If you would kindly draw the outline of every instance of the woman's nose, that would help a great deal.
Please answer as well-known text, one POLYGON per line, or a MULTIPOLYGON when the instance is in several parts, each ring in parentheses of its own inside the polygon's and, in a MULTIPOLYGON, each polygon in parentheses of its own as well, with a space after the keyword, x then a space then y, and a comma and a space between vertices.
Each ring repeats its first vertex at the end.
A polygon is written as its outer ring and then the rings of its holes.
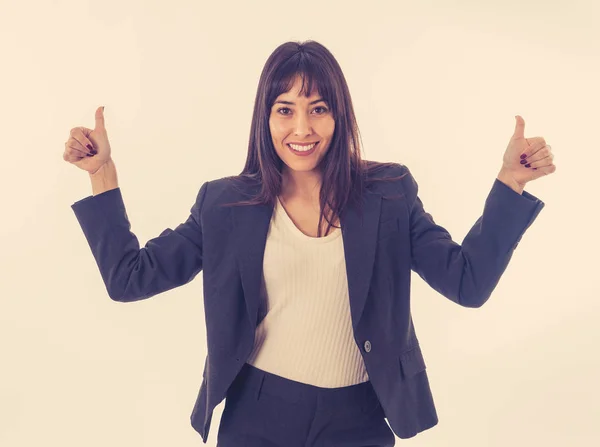
POLYGON ((300 114, 297 116, 293 126, 296 135, 307 134, 311 133, 310 132, 310 124, 308 118, 305 117, 300 114))

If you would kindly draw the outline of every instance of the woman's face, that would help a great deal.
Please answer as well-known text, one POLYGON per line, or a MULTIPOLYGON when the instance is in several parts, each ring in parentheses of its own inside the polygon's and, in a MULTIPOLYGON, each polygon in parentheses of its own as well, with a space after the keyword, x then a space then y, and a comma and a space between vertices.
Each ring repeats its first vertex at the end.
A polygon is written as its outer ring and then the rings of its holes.
POLYGON ((273 144, 278 155, 284 164, 283 169, 287 168, 294 171, 311 171, 316 168, 327 151, 335 130, 335 122, 328 104, 321 100, 318 93, 314 88, 309 98, 298 95, 301 85, 301 78, 297 76, 291 90, 278 96, 272 106, 269 121, 270 130, 273 144), (313 142, 319 143, 306 153, 297 152, 290 147, 289 143, 296 143, 308 149, 313 142))

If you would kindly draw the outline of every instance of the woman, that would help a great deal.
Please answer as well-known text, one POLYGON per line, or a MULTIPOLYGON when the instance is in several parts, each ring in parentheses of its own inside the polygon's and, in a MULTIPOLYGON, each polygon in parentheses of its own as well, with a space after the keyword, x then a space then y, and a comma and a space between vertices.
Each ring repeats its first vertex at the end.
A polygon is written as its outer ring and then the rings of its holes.
POLYGON ((137 301, 188 283, 203 269, 208 349, 202 382, 190 421, 206 443, 214 407, 226 399, 218 434, 218 446, 302 446, 306 445, 393 446, 396 435, 405 439, 438 424, 424 360, 410 313, 410 276, 411 268, 443 296, 465 307, 479 307, 490 297, 523 234, 545 204, 522 189, 527 182, 554 171, 553 157, 543 138, 524 139, 524 123, 520 116, 482 214, 460 246, 423 208, 416 181, 405 165, 361 160, 356 120, 346 81, 334 56, 320 44, 310 41, 303 43, 288 42, 278 47, 266 62, 258 85, 245 168, 239 175, 203 183, 187 220, 174 230, 168 228, 141 248, 129 225, 104 124, 103 107, 96 111, 96 129, 74 128, 66 144, 65 159, 90 173, 93 195, 72 204, 112 299, 123 302, 137 301))

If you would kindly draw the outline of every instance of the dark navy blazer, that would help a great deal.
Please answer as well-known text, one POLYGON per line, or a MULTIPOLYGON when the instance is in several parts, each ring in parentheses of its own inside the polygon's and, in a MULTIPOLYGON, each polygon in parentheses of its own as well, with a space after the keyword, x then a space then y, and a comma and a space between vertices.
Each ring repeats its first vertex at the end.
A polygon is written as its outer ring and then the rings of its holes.
MULTIPOLYGON (((524 190, 522 196, 495 178, 482 213, 459 246, 446 229, 435 223, 418 196, 418 185, 406 165, 397 164, 382 175, 405 175, 400 181, 378 182, 365 191, 362 214, 351 204, 340 214, 354 339, 361 352, 369 376, 392 430, 399 438, 408 438, 437 424, 438 420, 422 353, 411 316, 410 295, 411 269, 442 295, 461 306, 473 308, 482 306, 492 294, 521 238, 545 204, 524 190), (389 200, 381 196, 393 196, 404 194, 401 199, 389 200)), ((223 208, 220 204, 250 199, 233 188, 230 178, 223 178, 202 183, 187 220, 173 230, 168 228, 141 248, 137 238, 130 230, 130 224, 119 188, 80 200, 72 206, 94 256, 111 300, 122 302, 142 300, 190 282, 202 269, 207 346, 203 377, 191 416, 191 423, 206 444, 214 408, 225 399, 228 389, 252 351, 258 318, 259 294, 265 244, 273 206, 257 205, 223 208)), ((257 186, 248 186, 246 194, 258 192, 257 186)))

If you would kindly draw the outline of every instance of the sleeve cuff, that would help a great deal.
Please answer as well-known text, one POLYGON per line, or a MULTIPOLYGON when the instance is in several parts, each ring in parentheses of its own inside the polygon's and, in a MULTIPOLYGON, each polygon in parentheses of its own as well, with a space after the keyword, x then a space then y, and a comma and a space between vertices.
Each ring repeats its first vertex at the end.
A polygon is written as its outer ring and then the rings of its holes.
POLYGON ((121 223, 128 226, 129 222, 120 188, 115 188, 104 192, 94 196, 92 195, 84 198, 72 204, 71 207, 75 214, 81 226, 85 229, 92 230, 100 225, 108 223, 110 224, 121 223))
POLYGON ((513 247, 516 248, 523 235, 536 218, 545 205, 543 201, 525 190, 520 194, 501 181, 496 178, 491 191, 486 202, 486 207, 490 207, 491 212, 491 216, 503 221, 504 231, 506 235, 514 241, 513 247))

